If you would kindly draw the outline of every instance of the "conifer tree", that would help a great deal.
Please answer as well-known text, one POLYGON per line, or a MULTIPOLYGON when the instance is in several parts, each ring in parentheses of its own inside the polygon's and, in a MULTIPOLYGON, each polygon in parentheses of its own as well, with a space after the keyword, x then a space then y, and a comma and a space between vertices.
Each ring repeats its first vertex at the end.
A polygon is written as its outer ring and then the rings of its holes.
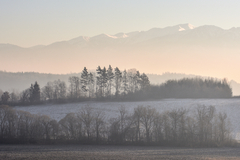
POLYGON ((107 71, 107 79, 108 83, 107 81, 108 91, 108 95, 111 96, 112 85, 114 77, 113 69, 112 68, 110 64, 109 67, 107 71))
POLYGON ((31 83, 30 92, 30 99, 29 97, 30 101, 30 102, 34 103, 35 102, 39 102, 40 100, 40 88, 37 82, 36 81, 34 85, 32 84, 31 83))
POLYGON ((91 72, 88 74, 88 78, 89 90, 89 98, 92 97, 93 97, 94 91, 94 77, 92 73, 91 72))
POLYGON ((100 66, 98 66, 97 70, 96 70, 98 75, 97 78, 97 86, 96 90, 97 94, 96 92, 97 96, 102 97, 103 95, 103 87, 102 78, 103 80, 102 75, 102 70, 100 66))
POLYGON ((96 69, 98 75, 97 78, 98 91, 98 95, 101 97, 104 97, 105 93, 105 89, 107 84, 107 71, 105 67, 104 67, 102 70, 100 66, 98 66, 97 71, 96 69))
POLYGON ((107 75, 107 71, 105 67, 102 69, 102 82, 103 86, 102 84, 103 88, 103 96, 105 96, 105 92, 107 85, 107 80, 108 82, 107 75))
POLYGON ((125 96, 128 92, 128 85, 127 72, 125 69, 123 72, 122 82, 123 86, 122 85, 123 89, 123 93, 125 96))
POLYGON ((89 85, 88 87, 89 81, 88 75, 89 77, 89 75, 86 67, 85 66, 81 74, 81 80, 82 88, 83 92, 87 92, 89 89, 89 85))
POLYGON ((117 98, 120 92, 121 84, 122 77, 122 73, 118 68, 117 66, 115 69, 115 95, 117 98))

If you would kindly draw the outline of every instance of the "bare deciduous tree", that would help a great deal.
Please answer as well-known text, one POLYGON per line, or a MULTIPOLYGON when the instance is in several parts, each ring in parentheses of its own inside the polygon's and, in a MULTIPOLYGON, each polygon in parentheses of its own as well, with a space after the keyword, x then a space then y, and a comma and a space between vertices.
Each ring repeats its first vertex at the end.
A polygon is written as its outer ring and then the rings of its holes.
POLYGON ((94 116, 93 113, 93 108, 89 106, 84 106, 86 107, 82 107, 79 112, 78 114, 79 120, 80 118, 83 124, 84 132, 86 133, 88 141, 90 139, 93 127, 94 116))

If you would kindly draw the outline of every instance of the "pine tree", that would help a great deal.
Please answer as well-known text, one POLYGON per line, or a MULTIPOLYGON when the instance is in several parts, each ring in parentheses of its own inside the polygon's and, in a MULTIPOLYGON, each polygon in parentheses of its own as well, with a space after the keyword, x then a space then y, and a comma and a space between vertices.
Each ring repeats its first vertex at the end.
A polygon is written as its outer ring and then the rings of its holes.
POLYGON ((102 82, 103 86, 102 84, 103 88, 103 96, 105 96, 105 92, 107 85, 107 80, 108 82, 107 75, 107 71, 105 67, 102 69, 102 82))
POLYGON ((102 70, 100 66, 98 66, 97 70, 96 70, 98 75, 97 78, 97 86, 96 90, 97 94, 96 92, 97 96, 102 97, 103 97, 103 87, 102 78, 103 80, 102 75, 102 70))
POLYGON ((102 70, 100 66, 98 66, 97 70, 96 70, 98 75, 97 78, 98 91, 98 95, 101 97, 104 97, 105 93, 105 89, 107 85, 107 72, 105 66, 102 70))
POLYGON ((120 92, 121 85, 122 75, 121 71, 117 68, 119 67, 116 67, 115 70, 115 95, 117 98, 120 92))
POLYGON ((40 102, 40 88, 37 82, 35 82, 34 86, 32 83, 30 89, 29 88, 30 92, 30 98, 29 99, 31 103, 38 102, 40 102))
POLYGON ((112 68, 110 64, 109 67, 107 71, 107 78, 108 84, 107 82, 108 86, 108 95, 111 96, 112 85, 114 77, 113 69, 112 68))
POLYGON ((86 67, 84 67, 84 68, 81 75, 81 80, 82 88, 83 92, 87 92, 89 89, 88 83, 89 84, 88 72, 86 67))
POLYGON ((123 93, 125 96, 128 92, 128 85, 127 72, 125 69, 123 72, 122 82, 123 86, 122 85, 123 89, 123 93))
POLYGON ((94 77, 92 73, 90 72, 88 76, 89 92, 89 98, 92 97, 93 97, 94 91, 94 77))

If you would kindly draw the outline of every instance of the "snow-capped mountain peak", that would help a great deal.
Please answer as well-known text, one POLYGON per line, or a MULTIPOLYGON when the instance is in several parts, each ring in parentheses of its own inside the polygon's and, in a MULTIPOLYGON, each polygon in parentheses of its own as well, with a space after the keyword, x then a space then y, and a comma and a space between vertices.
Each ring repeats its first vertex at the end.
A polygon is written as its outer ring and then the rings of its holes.
POLYGON ((90 39, 90 37, 84 36, 79 36, 79 37, 69 40, 68 43, 73 45, 85 43, 89 41, 90 39))
POLYGON ((188 24, 189 29, 193 29, 196 28, 194 25, 190 24, 188 24))
POLYGON ((179 27, 179 31, 191 30, 197 28, 193 25, 188 23, 186 24, 180 24, 179 27))
POLYGON ((105 35, 111 38, 117 39, 118 37, 106 34, 105 35))
POLYGON ((128 34, 121 32, 122 33, 118 33, 114 35, 115 37, 120 38, 125 38, 129 37, 128 34))
POLYGON ((179 31, 185 31, 185 29, 180 26, 179 27, 179 31))

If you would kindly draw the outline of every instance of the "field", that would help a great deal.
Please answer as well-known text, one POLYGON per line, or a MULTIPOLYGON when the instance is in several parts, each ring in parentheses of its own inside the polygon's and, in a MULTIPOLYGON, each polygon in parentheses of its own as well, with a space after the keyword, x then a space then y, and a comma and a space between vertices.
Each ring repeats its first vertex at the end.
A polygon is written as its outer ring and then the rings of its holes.
POLYGON ((240 159, 240 148, 178 148, 156 147, 118 146, 101 146, 79 145, 66 145, 64 146, 46 145, 0 145, 0 159, 9 160, 21 159, 28 160, 47 160, 45 159, 54 160, 63 160, 82 159, 86 160, 103 159, 116 159, 120 160, 125 159, 140 160, 147 159, 152 160, 156 159, 173 160, 177 160, 181 159, 188 160, 198 160, 207 159, 211 160, 220 159, 240 159))
POLYGON ((155 108, 161 113, 165 111, 170 110, 174 108, 185 108, 189 110, 189 114, 196 114, 196 109, 199 105, 203 105, 210 106, 210 105, 215 106, 217 112, 223 112, 227 113, 230 123, 231 121, 232 134, 235 139, 240 140, 240 124, 239 126, 240 118, 240 99, 163 99, 165 100, 155 101, 133 102, 86 102, 66 104, 52 105, 29 106, 25 107, 19 106, 14 107, 14 109, 27 111, 33 114, 38 114, 47 115, 52 118, 58 120, 62 119, 67 113, 73 112, 75 113, 79 111, 81 107, 88 105, 92 107, 95 110, 100 110, 106 113, 107 118, 115 117, 117 116, 119 107, 123 106, 127 108, 130 113, 132 113, 134 108, 140 105, 145 106, 150 106, 155 108))

